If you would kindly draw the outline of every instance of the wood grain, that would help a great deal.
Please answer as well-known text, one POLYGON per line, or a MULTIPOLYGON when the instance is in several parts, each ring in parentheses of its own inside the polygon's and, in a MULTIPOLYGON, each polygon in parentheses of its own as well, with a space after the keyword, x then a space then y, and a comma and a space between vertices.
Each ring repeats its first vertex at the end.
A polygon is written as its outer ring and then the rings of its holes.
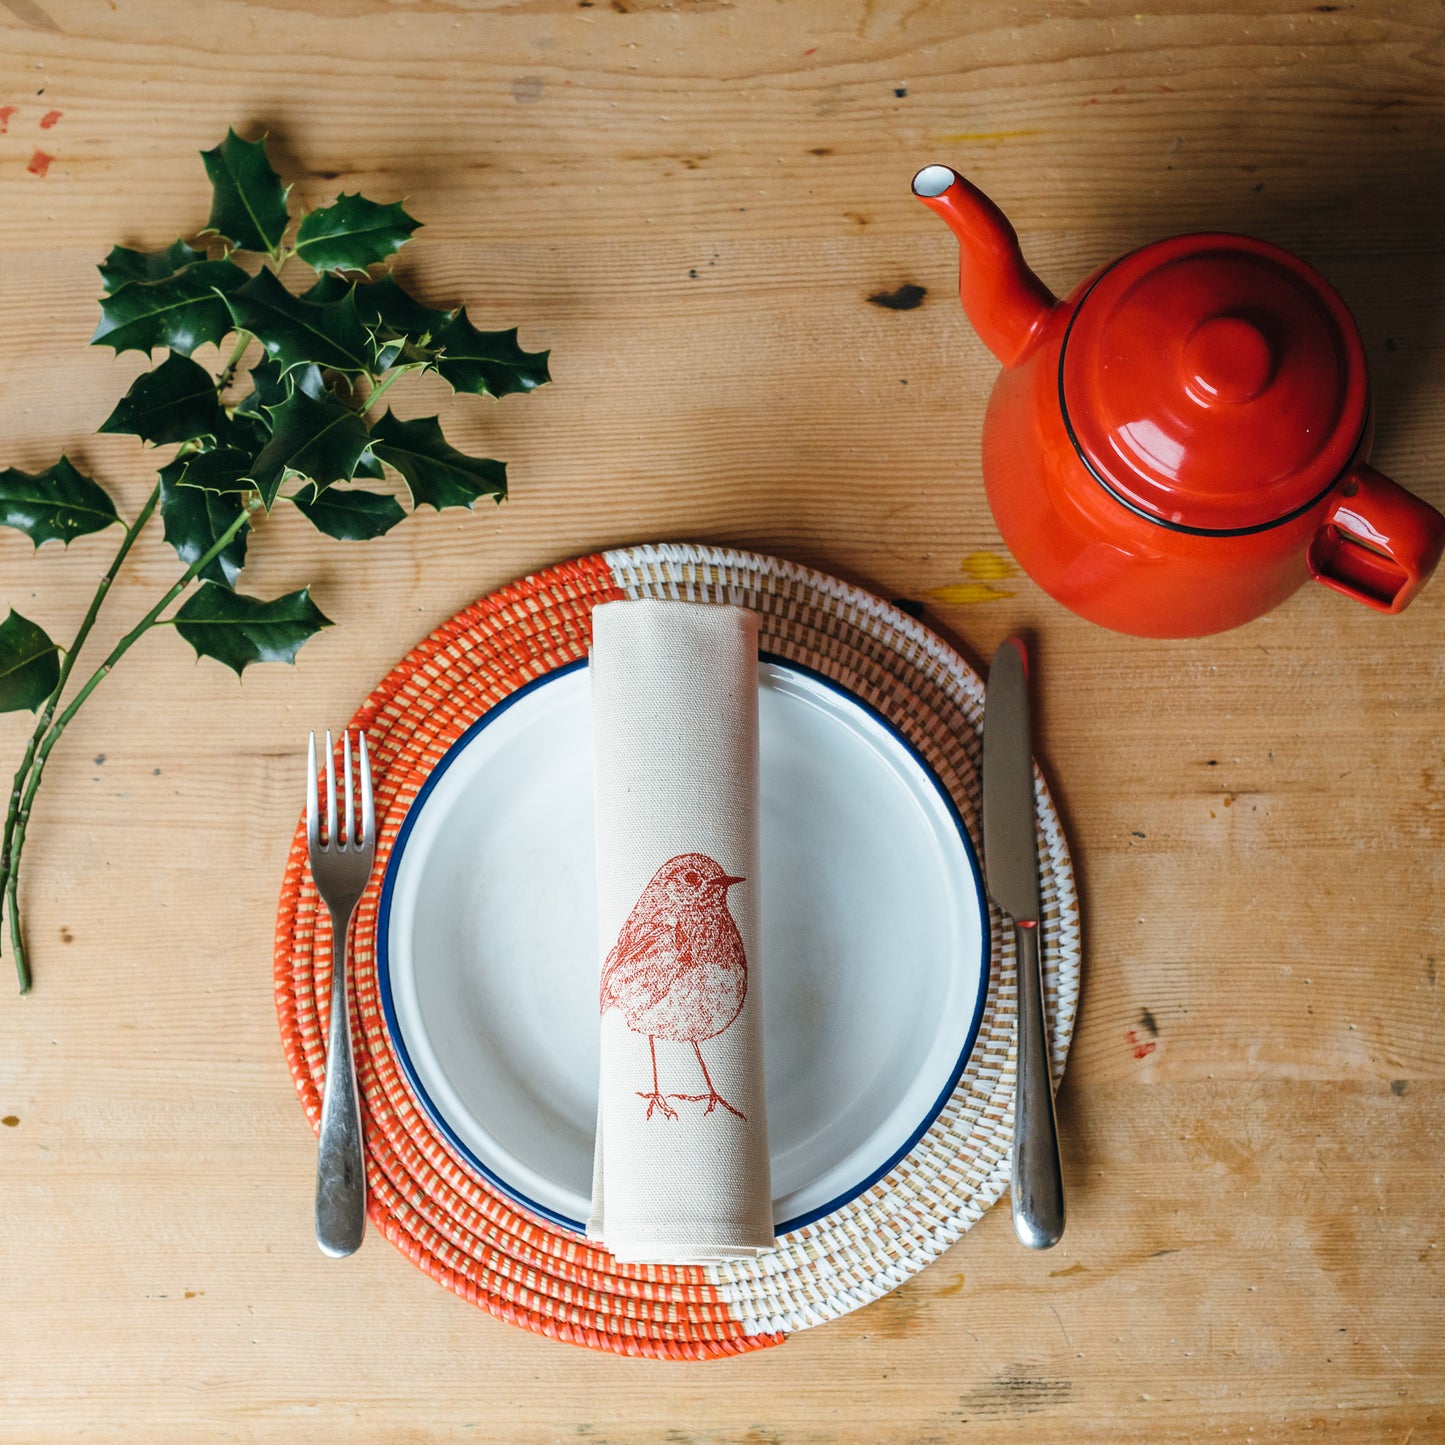
MULTIPOLYGON (((418 291, 553 350, 554 387, 492 405, 427 384, 395 397, 406 416, 441 411, 456 442, 509 460, 513 494, 503 508, 421 517, 367 548, 330 543, 279 513, 255 538, 248 585, 263 595, 308 582, 338 626, 309 643, 297 668, 254 669, 241 684, 167 635, 145 640, 55 751, 27 854, 26 905, 38 985, 0 1017, 0 1439, 710 1442, 1445 1440, 1439 1181, 1444 1095, 1445 583, 1389 619, 1314 587, 1238 632, 1191 643, 1117 638, 1072 618, 1016 573, 979 605, 942 602, 974 553, 1004 553, 978 483, 978 434, 994 367, 957 308, 952 240, 908 194, 911 171, 932 159, 956 163, 1006 207, 1039 274, 1062 290, 1120 249, 1190 227, 1250 231, 1299 251, 1335 282, 1361 321, 1378 395, 1376 463, 1445 507, 1445 188, 1445 16, 1437 4, 1171 7, 1095 2, 587 0, 0 0, 0 326, 1 464, 38 468, 63 449, 136 508, 150 488, 148 458, 133 440, 92 434, 141 361, 85 346, 96 319, 94 264, 114 241, 159 245, 203 221, 209 196, 195 152, 235 125, 270 130, 279 164, 312 206, 345 189, 406 201, 426 225, 400 265, 418 291), (924 606, 928 620, 980 664, 1010 631, 1030 635, 1039 659, 1038 745, 1071 836, 1085 904, 1087 982, 1061 1109, 1072 1220, 1059 1250, 1029 1256, 997 1209, 939 1262, 878 1304, 756 1356, 694 1368, 595 1357, 505 1327, 440 1290, 378 1239, 342 1266, 315 1251, 309 1220, 314 1149, 281 1057, 270 990, 270 933, 307 727, 337 723, 413 641, 474 596, 543 564, 614 543, 685 537, 774 551, 924 606), (909 284, 925 293, 913 310, 869 302, 909 284)), ((0 533, 0 599, 62 634, 82 610, 114 544, 104 535, 40 553, 0 533)), ((113 640, 177 570, 158 534, 139 544, 96 637, 113 640)), ((4 717, 0 756, 17 754, 27 724, 4 717)))

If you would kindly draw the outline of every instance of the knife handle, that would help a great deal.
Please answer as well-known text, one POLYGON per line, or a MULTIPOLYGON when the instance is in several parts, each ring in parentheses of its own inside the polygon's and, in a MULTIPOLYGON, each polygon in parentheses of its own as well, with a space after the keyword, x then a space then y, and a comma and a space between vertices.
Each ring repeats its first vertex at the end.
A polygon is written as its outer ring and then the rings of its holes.
POLYGON ((1056 1245, 1063 1233, 1065 1221, 1063 1186, 1044 1011, 1038 926, 1015 924, 1018 1013, 1017 1068, 1011 1186, 1012 1215, 1018 1239, 1029 1248, 1046 1249, 1056 1245))

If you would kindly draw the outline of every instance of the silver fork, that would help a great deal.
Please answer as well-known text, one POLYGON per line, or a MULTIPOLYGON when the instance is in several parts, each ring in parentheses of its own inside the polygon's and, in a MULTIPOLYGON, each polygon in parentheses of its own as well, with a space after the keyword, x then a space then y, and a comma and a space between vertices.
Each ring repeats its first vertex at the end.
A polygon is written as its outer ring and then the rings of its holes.
POLYGON ((358 822, 349 729, 343 736, 345 804, 338 833, 338 808, 332 738, 329 729, 325 736, 326 825, 323 837, 318 816, 318 783, 315 732, 310 735, 308 751, 307 828, 310 864, 315 884, 331 915, 333 966, 325 1079, 320 1128, 315 1209, 316 1238, 323 1253, 338 1259, 358 1250, 365 1232, 366 1202, 364 1150, 349 1018, 348 981, 348 937, 351 918, 372 870, 375 850, 375 829, 371 775, 365 733, 359 733, 360 816, 358 822))

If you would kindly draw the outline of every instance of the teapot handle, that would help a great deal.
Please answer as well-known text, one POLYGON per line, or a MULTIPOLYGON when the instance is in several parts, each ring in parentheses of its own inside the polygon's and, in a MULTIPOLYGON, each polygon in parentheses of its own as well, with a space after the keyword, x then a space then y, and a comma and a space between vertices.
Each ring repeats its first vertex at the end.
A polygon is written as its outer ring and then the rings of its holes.
POLYGON ((1333 497, 1325 517, 1308 548, 1307 565, 1314 579, 1381 612, 1398 613, 1417 595, 1440 560, 1445 544, 1445 515, 1369 465, 1360 464, 1351 471, 1333 497))

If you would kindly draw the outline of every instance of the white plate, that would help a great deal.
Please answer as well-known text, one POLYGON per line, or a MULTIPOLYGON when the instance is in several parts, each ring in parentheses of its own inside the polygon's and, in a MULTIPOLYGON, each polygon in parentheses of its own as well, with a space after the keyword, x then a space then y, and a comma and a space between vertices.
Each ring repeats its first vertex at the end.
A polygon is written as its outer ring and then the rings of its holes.
MULTIPOLYGON (((775 1217, 780 1234, 821 1218, 847 1203, 892 1168, 926 1131, 953 1090, 976 1037, 989 982, 987 911, 974 850, 952 800, 919 755, 883 719, 834 683, 793 664, 765 657, 759 666, 763 896, 762 961, 766 1081, 775 1217)), ((597 977, 590 694, 586 663, 575 663, 527 685, 479 720, 437 764, 405 819, 386 871, 378 923, 377 960, 383 1011, 402 1066, 420 1103, 461 1157, 520 1204, 579 1232, 589 1210, 598 1071, 597 977)))

